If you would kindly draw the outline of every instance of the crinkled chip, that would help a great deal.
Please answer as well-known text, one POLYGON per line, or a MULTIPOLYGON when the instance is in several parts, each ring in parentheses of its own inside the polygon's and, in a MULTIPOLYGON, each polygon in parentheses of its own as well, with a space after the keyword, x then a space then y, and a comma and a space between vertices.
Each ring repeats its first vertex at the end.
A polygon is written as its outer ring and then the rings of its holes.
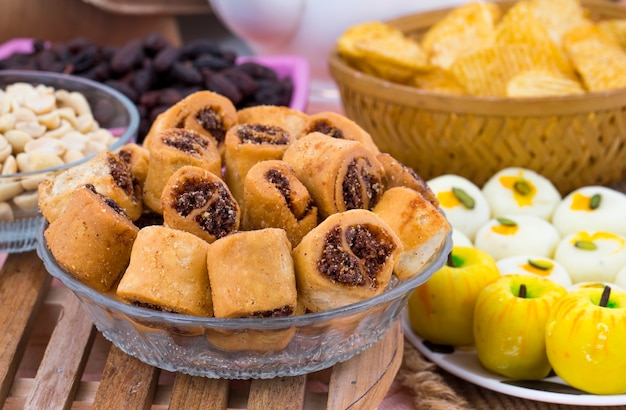
POLYGON ((584 8, 579 0, 528 0, 530 8, 535 16, 542 24, 546 29, 553 42, 560 47, 563 35, 576 27, 589 25, 591 22, 588 17, 588 11, 584 8))
POLYGON ((605 32, 610 35, 614 37, 621 47, 626 50, 626 19, 612 19, 598 22, 598 27, 605 32))
POLYGON ((505 44, 484 48, 457 59, 451 68, 452 73, 456 76, 461 85, 471 94, 481 96, 506 96, 506 84, 513 77, 523 71, 536 70, 559 71, 558 66, 547 55, 544 47, 525 44, 505 44))
POLYGON ((568 74, 571 78, 575 78, 574 68, 571 63, 564 54, 551 39, 547 30, 533 12, 530 5, 527 1, 521 1, 514 4, 504 15, 497 26, 495 35, 497 44, 527 44, 542 47, 545 51, 546 57, 552 59, 562 72, 568 74))
POLYGON ((563 44, 567 54, 581 77, 588 91, 602 91, 626 87, 626 54, 614 37, 610 36, 596 25, 589 25, 576 28, 567 33, 563 38, 563 44))
POLYGON ((472 2, 458 7, 452 10, 443 18, 429 29, 425 34, 421 43, 429 58, 431 64, 444 68, 449 68, 458 57, 483 47, 490 46, 494 41, 494 32, 496 23, 501 14, 500 8, 496 3, 482 2, 472 2))
POLYGON ((538 70, 531 70, 529 71, 523 71, 514 76, 507 82, 506 89, 507 96, 512 97, 535 97, 554 96, 577 95, 586 93, 579 81, 568 78, 561 73, 557 72, 538 70))
POLYGON ((347 29, 337 42, 337 47, 340 54, 350 65, 364 72, 392 81, 405 82, 417 71, 428 69, 426 54, 418 42, 408 37, 400 30, 390 25, 380 22, 365 22, 353 26, 347 29))
POLYGON ((443 94, 466 94, 465 88, 460 84, 455 76, 449 70, 438 67, 433 67, 431 70, 418 73, 414 76, 411 85, 421 89, 443 94))

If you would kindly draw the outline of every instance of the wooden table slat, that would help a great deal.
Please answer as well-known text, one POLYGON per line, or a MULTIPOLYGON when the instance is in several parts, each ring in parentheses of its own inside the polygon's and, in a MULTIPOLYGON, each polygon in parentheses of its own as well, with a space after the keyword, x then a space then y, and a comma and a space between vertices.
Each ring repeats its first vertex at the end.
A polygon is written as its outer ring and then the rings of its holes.
POLYGON ((169 406, 170 409, 184 409, 199 408, 205 406, 210 403, 210 408, 217 410, 226 410, 228 405, 228 401, 229 381, 225 379, 214 379, 187 375, 179 372, 176 377, 174 384, 169 406))
POLYGON ((95 327, 75 295, 67 292, 60 318, 52 334, 44 356, 35 379, 35 385, 27 399, 25 409, 40 409, 44 408, 65 409, 70 408, 74 400, 74 395, 81 377, 95 333, 95 327))
POLYGON ((117 347, 112 346, 94 400, 94 409, 115 409, 119 410, 126 409, 150 409, 158 382, 159 369, 146 364, 135 358, 126 354, 117 347))
POLYGON ((306 381, 306 376, 296 376, 292 377, 283 377, 271 379, 262 379, 252 380, 250 390, 248 401, 248 410, 258 410, 279 409, 291 410, 302 409, 304 405, 304 397, 306 381))
POLYGON ((20 362, 39 309, 45 297, 51 282, 51 278, 41 263, 32 263, 38 258, 34 251, 20 254, 12 254, 5 262, 0 273, 0 331, 0 393, 0 403, 4 403, 10 390, 16 372, 20 362))

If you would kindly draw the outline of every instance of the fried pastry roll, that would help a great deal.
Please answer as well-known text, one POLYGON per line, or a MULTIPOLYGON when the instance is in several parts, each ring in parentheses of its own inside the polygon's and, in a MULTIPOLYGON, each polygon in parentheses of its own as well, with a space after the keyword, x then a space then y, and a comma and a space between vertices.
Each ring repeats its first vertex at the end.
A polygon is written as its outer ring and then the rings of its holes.
POLYGON ((244 179, 250 168, 257 163, 264 160, 276 160, 281 159, 285 151, 294 139, 288 132, 279 126, 253 123, 235 125, 227 132, 225 140, 225 174, 224 178, 235 198, 241 204, 243 200, 243 191, 244 179))
POLYGON ((140 217, 143 208, 142 201, 141 187, 135 183, 130 168, 114 154, 109 151, 103 151, 93 158, 86 162, 70 168, 55 176, 40 183, 38 187, 38 205, 45 219, 50 223, 56 220, 64 210, 69 202, 73 192, 77 187, 89 184, 93 185, 97 192, 114 200, 126 213, 131 220, 135 220, 140 217))
POLYGON ((284 229, 293 247, 297 246, 304 235, 317 225, 318 220, 317 210, 306 187, 299 181, 290 165, 281 160, 270 160, 257 163, 248 172, 244 180, 242 224, 242 230, 252 230, 272 227, 284 229))
POLYGON ((378 215, 391 227, 401 240, 403 247, 403 251, 396 260, 394 272, 399 279, 403 280, 419 274, 423 268, 444 244, 446 237, 451 232, 451 226, 439 209, 415 190, 405 187, 394 187, 385 191, 380 200, 372 211, 378 215))
POLYGON ((329 111, 325 111, 309 115, 308 121, 304 128, 303 135, 314 132, 319 132, 334 138, 358 141, 373 152, 378 153, 379 151, 370 134, 355 122, 341 114, 329 111))
POLYGON ((309 311, 317 312, 340 307, 366 299, 382 293, 390 280, 396 259, 402 251, 402 244, 396 233, 378 216, 369 210, 355 209, 331 215, 309 232, 292 252, 294 261, 299 299, 309 311))
POLYGON ((334 213, 354 209, 371 209, 377 202, 384 189, 384 170, 373 152, 357 141, 338 139, 320 133, 314 132, 295 141, 285 152, 283 160, 292 166, 298 179, 305 185, 311 195, 322 219, 334 213))
POLYGON ((175 128, 183 128, 192 130, 205 136, 213 138, 221 152, 226 131, 237 123, 237 112, 233 103, 227 98, 215 92, 204 90, 190 94, 157 116, 143 142, 144 147, 149 148, 156 136, 166 129, 175 128))
POLYGON ((259 105, 240 109, 237 113, 238 124, 244 124, 249 123, 256 124, 273 125, 278 126, 290 133, 292 138, 296 139, 303 135, 303 131, 308 120, 308 115, 298 110, 283 106, 265 105, 259 105))
POLYGON ((186 231, 195 235, 210 243, 239 229, 240 219, 240 208, 223 180, 213 173, 202 168, 194 166, 184 166, 176 171, 167 182, 161 198, 163 213, 164 224, 169 227, 186 231))
POLYGON ((413 189, 421 194, 425 198, 435 206, 439 208, 439 201, 436 195, 421 176, 411 168, 403 164, 397 160, 391 155, 387 153, 379 153, 376 157, 383 167, 385 172, 385 188, 388 189, 394 187, 404 186, 413 189))
POLYGON ((209 246, 207 254, 209 276, 215 317, 222 318, 251 317, 280 317, 292 315, 296 310, 297 298, 296 281, 293 262, 291 255, 292 248, 284 230, 276 228, 267 228, 261 230, 241 231, 217 240, 209 246))
POLYGON ((200 316, 211 316, 213 311, 212 306, 210 284, 207 269, 207 251, 209 244, 192 234, 167 227, 154 225, 143 228, 139 231, 131 252, 130 262, 117 287, 116 294, 125 301, 132 304, 162 311, 200 316))
POLYGON ((116 154, 123 162, 127 164, 130 169, 133 176, 137 179, 137 183, 143 188, 147 176, 149 163, 149 153, 147 149, 135 143, 129 143, 120 148, 116 153, 116 154))
POLYGON ((177 128, 171 128, 163 131, 155 136, 149 148, 150 159, 144 189, 144 203, 155 212, 162 213, 161 198, 165 185, 172 174, 182 166, 191 165, 203 168, 217 175, 221 175, 221 156, 215 142, 212 138, 189 129, 177 128))
POLYGON ((80 281, 100 292, 107 292, 122 274, 129 262, 132 245, 137 235, 138 229, 127 216, 125 211, 113 200, 96 192, 96 187, 88 184, 80 186, 73 190, 66 208, 48 227, 44 233, 47 245, 59 265, 80 281))

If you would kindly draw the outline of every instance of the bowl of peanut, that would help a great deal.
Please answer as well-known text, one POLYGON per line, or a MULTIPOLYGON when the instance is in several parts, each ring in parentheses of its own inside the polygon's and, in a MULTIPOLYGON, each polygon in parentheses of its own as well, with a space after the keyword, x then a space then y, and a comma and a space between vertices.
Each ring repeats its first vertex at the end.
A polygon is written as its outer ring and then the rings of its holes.
POLYGON ((0 252, 13 253, 34 250, 36 243, 36 232, 41 219, 38 203, 38 186, 40 182, 62 171, 85 161, 104 150, 115 150, 127 143, 135 140, 139 123, 139 114, 136 106, 126 97, 114 89, 96 82, 70 75, 22 70, 2 70, 0 74, 0 252))

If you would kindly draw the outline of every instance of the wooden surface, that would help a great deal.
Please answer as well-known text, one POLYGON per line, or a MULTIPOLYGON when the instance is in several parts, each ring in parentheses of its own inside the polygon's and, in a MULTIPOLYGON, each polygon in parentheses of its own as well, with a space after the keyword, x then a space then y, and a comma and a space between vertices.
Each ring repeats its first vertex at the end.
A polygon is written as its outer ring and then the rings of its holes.
POLYGON ((215 409, 318 409, 326 406, 332 409, 370 409, 383 401, 401 365, 404 346, 402 328, 398 322, 382 340, 361 354, 330 369, 304 376, 286 377, 264 380, 232 381, 190 376, 158 369, 127 355, 104 339, 96 330, 79 301, 67 288, 53 282, 34 251, 9 255, 0 272, 0 402, 4 409, 179 409, 206 408, 208 402, 215 409), (326 391, 312 390, 313 386, 326 385, 326 391))

